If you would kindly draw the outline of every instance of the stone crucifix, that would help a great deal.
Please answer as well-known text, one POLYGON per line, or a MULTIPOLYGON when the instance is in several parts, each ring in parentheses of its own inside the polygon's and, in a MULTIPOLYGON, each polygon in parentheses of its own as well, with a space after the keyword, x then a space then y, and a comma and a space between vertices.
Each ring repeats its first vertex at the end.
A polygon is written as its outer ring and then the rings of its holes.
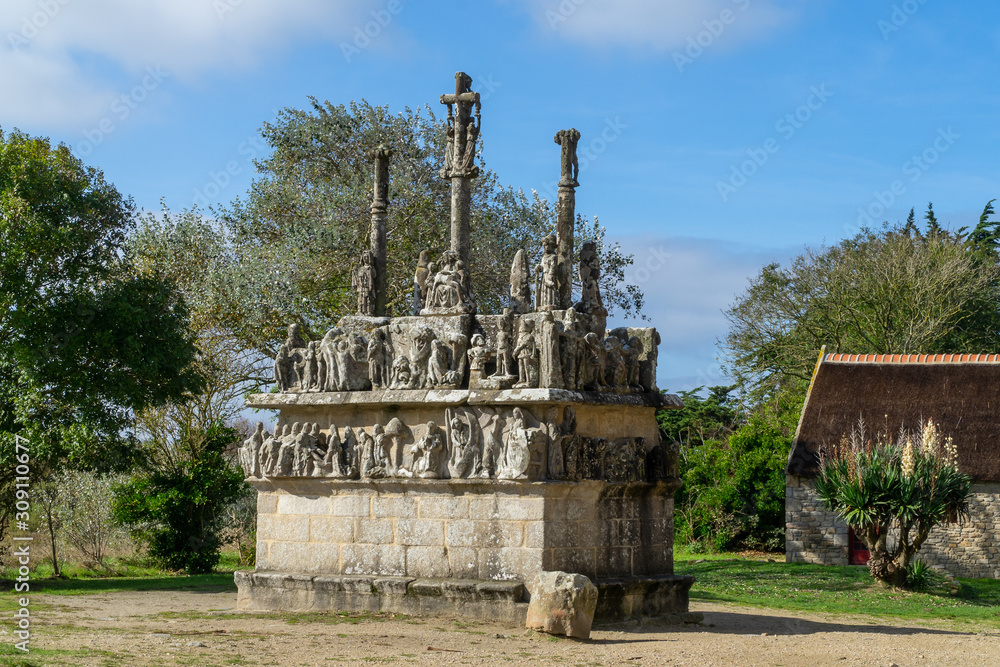
POLYGON ((472 78, 464 72, 457 72, 455 76, 455 93, 441 95, 440 101, 448 107, 447 129, 448 143, 444 168, 440 176, 451 180, 451 249, 467 267, 471 266, 471 228, 470 223, 471 179, 479 175, 479 167, 474 164, 476 145, 481 126, 479 93, 471 91, 472 78))
POLYGON ((559 309, 566 309, 572 306, 572 276, 574 243, 575 207, 575 189, 578 185, 579 165, 577 155, 577 145, 581 135, 576 129, 558 131, 554 138, 555 143, 561 145, 561 176, 558 186, 557 221, 557 262, 559 274, 559 309))
POLYGON ((389 180, 389 162, 393 151, 382 144, 368 154, 375 161, 374 174, 373 199, 371 208, 370 249, 373 256, 375 273, 373 315, 386 316, 386 281, 387 259, 387 220, 389 180))

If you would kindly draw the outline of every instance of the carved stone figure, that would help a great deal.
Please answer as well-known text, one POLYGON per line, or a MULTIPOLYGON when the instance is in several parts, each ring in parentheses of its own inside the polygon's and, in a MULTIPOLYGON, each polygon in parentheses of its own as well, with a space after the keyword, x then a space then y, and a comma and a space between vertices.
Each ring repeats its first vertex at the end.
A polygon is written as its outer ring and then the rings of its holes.
POLYGON ((503 443, 501 437, 502 424, 498 414, 491 408, 480 408, 478 418, 479 425, 483 440, 481 463, 478 473, 479 478, 489 478, 494 476, 499 462, 503 454, 503 443))
POLYGON ((429 274, 429 252, 423 249, 420 253, 417 266, 414 277, 414 289, 412 314, 417 317, 420 313, 420 310, 426 306, 427 288, 427 282, 429 274))
POLYGON ((381 425, 376 424, 373 429, 373 435, 368 435, 362 430, 361 440, 362 452, 362 467, 361 476, 365 478, 377 479, 388 477, 390 473, 390 465, 388 454, 389 439, 387 438, 381 425))
POLYGON ((585 389, 595 391, 603 391, 607 389, 605 377, 606 351, 597 334, 590 332, 584 337, 586 362, 585 367, 585 389))
POLYGON ((277 427, 273 436, 266 441, 262 463, 262 474, 269 477, 274 475, 280 455, 280 449, 284 442, 290 435, 290 428, 288 424, 284 424, 280 433, 277 427))
POLYGON ((306 346, 305 342, 301 334, 301 328, 299 324, 291 324, 288 328, 288 332, 285 344, 290 351, 293 350, 303 348, 306 346))
POLYGON ((562 370, 560 338, 562 333, 562 323, 554 321, 551 312, 546 312, 542 321, 538 338, 540 362, 538 386, 545 388, 564 388, 564 379, 562 370))
POLYGON ((274 376, 276 384, 280 392, 288 392, 292 387, 294 372, 289 349, 286 344, 280 344, 277 353, 274 363, 274 376))
POLYGON ((469 389, 479 389, 483 388, 483 381, 485 378, 485 369, 492 356, 492 350, 486 346, 485 337, 479 333, 472 336, 471 346, 468 352, 469 368, 470 372, 469 389))
POLYGON ((427 424, 425 435, 412 446, 412 463, 408 473, 415 477, 427 479, 435 479, 440 477, 440 462, 445 443, 444 432, 432 421, 427 424))
POLYGON ((403 460, 402 441, 410 435, 410 429, 398 419, 394 417, 385 427, 385 436, 390 440, 389 449, 389 470, 395 475, 399 469, 403 467, 403 460))
POLYGON ((509 388, 515 379, 514 350, 515 346, 512 339, 514 317, 510 309, 504 309, 503 315, 498 323, 497 342, 497 363, 496 370, 492 378, 498 382, 500 388, 509 388), (502 384, 509 382, 506 387, 502 384))
POLYGON ((607 383, 616 391, 620 392, 626 390, 627 386, 626 382, 627 378, 626 367, 621 342, 617 337, 611 336, 605 340, 606 360, 606 366, 605 375, 607 383))
POLYGON ((509 425, 509 429, 503 447, 503 461, 497 473, 497 477, 501 479, 526 479, 531 457, 529 435, 525 422, 523 411, 519 408, 514 408, 509 425))
POLYGON ((298 443, 302 433, 302 425, 296 421, 292 426, 290 434, 281 444, 274 467, 273 476, 290 476, 293 471, 293 467, 295 459, 295 446, 298 443))
POLYGON ((571 390, 577 390, 582 388, 582 382, 580 377, 582 370, 583 337, 584 333, 580 327, 576 310, 568 309, 565 314, 563 325, 559 338, 560 356, 564 382, 564 387, 571 390))
POLYGON ((262 422, 258 422, 253 433, 244 443, 240 450, 240 462, 246 477, 252 477, 261 478, 261 474, 260 461, 265 440, 269 435, 264 430, 264 426, 262 422))
POLYGON ((304 391, 311 391, 315 390, 318 382, 318 361, 317 356, 319 352, 319 341, 310 341, 305 349, 304 358, 304 375, 301 388, 304 391))
POLYGON ((519 249, 515 255, 511 268, 510 277, 510 284, 509 305, 510 311, 516 314, 525 314, 530 312, 531 306, 531 274, 527 255, 524 249, 519 249))
POLYGON ((544 254, 536 269, 536 286, 535 301, 536 311, 554 310, 559 308, 559 298, 560 284, 556 251, 557 244, 556 239, 553 235, 548 235, 542 240, 544 254))
POLYGON ((471 284, 467 269, 467 263, 460 259, 457 253, 450 250, 444 252, 439 263, 431 263, 428 267, 428 274, 426 284, 425 314, 454 314, 471 313, 476 309, 471 294, 471 284))
POLYGON ((604 306, 600 292, 599 283, 601 273, 596 241, 587 241, 582 244, 580 254, 579 275, 581 283, 581 299, 573 308, 579 312, 591 316, 592 321, 590 331, 602 334, 606 321, 607 311, 604 306))
POLYGON ((516 348, 514 350, 514 354, 518 360, 518 382, 513 386, 517 388, 538 388, 539 352, 534 333, 535 326, 533 321, 526 319, 522 319, 516 348))
POLYGON ((352 285, 357 297, 357 314, 367 316, 375 316, 377 311, 377 296, 376 289, 377 279, 375 265, 375 255, 368 250, 361 253, 360 264, 352 274, 352 285))
POLYGON ((376 466, 374 451, 374 438, 362 429, 358 429, 357 434, 358 440, 359 462, 359 470, 361 478, 378 478, 382 476, 379 471, 375 470, 376 466))
POLYGON ((341 467, 342 445, 336 425, 331 424, 329 428, 329 434, 326 439, 326 448, 319 467, 324 475, 335 477, 342 477, 341 467))
POLYGON ((567 479, 565 448, 569 441, 576 437, 576 413, 574 407, 566 406, 563 411, 563 420, 556 430, 549 445, 548 456, 548 475, 550 479, 567 479))
POLYGON ((431 339, 431 352, 428 361, 428 372, 426 386, 437 388, 447 385, 448 374, 451 369, 450 349, 438 339, 431 339))
POLYGON ((642 391, 640 380, 640 357, 643 351, 643 345, 641 340, 635 336, 631 336, 623 351, 626 365, 626 383, 631 390, 642 391))
POLYGON ((405 389, 409 387, 411 380, 411 374, 409 362, 406 356, 400 355, 393 361, 392 372, 392 378, 391 389, 405 389))
POLYGON ((345 427, 341 450, 339 454, 339 468, 341 477, 351 479, 355 479, 359 476, 360 466, 360 447, 357 436, 351 427, 345 427))
POLYGON ((431 386, 428 380, 428 367, 432 350, 431 341, 435 340, 434 332, 429 327, 419 326, 412 331, 410 348, 411 356, 409 360, 410 380, 408 388, 419 389, 431 386))
POLYGON ((385 340, 385 335, 383 331, 377 330, 372 334, 367 347, 367 358, 371 383, 373 388, 377 389, 387 387, 391 384, 389 376, 389 352, 385 340))
POLYGON ((479 458, 470 423, 456 416, 450 420, 449 427, 451 450, 451 455, 448 462, 448 469, 451 478, 469 478, 478 466, 479 458))
POLYGON ((561 130, 555 135, 554 139, 555 143, 561 145, 561 178, 559 184, 572 187, 578 187, 579 165, 577 154, 577 145, 580 138, 580 132, 575 129, 561 130))

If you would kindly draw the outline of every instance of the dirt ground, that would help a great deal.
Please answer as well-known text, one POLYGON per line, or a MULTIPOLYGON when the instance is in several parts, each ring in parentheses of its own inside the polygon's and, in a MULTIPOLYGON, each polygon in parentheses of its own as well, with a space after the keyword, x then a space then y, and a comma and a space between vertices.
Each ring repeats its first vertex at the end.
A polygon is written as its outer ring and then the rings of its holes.
MULTIPOLYGON (((235 612, 236 593, 130 592, 80 596, 35 596, 35 649, 28 657, 33 664, 95 665, 99 666, 246 665, 303 666, 341 664, 359 665, 384 662, 424 665, 550 664, 555 665, 924 665, 1000 665, 1000 631, 960 631, 946 625, 909 622, 875 624, 862 618, 826 617, 695 602, 691 611, 703 611, 706 620, 699 626, 624 626, 596 628, 590 641, 570 640, 509 627, 432 618, 378 617, 346 619, 333 615, 263 615, 235 612)), ((9 626, 5 625, 0 641, 11 642, 9 626)))

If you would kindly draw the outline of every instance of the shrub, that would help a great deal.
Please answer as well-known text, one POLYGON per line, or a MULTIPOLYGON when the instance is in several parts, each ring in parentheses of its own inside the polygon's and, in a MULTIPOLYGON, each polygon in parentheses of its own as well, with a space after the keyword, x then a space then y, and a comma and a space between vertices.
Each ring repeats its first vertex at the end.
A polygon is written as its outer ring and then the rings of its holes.
POLYGON ((791 441, 782 427, 774 423, 765 413, 753 416, 725 441, 706 441, 700 446, 687 448, 681 463, 681 474, 684 484, 676 498, 677 538, 683 542, 706 542, 714 550, 727 550, 740 547, 767 550, 781 549, 784 541, 784 524, 785 466, 791 441))
POLYGON ((165 567, 194 574, 210 572, 219 561, 221 541, 219 535, 225 507, 237 498, 243 485, 243 477, 224 456, 225 449, 239 438, 233 429, 214 425, 205 433, 184 433, 181 439, 197 439, 197 444, 186 448, 199 454, 177 462, 169 468, 141 474, 115 489, 114 512, 116 520, 132 529, 134 536, 148 544, 150 557, 165 567))
POLYGON ((884 438, 873 443, 865 435, 863 421, 833 449, 832 455, 823 457, 816 483, 817 493, 827 507, 841 516, 868 547, 870 552, 869 569, 874 578, 897 587, 906 586, 911 563, 933 527, 943 521, 967 516, 972 479, 958 470, 956 452, 951 438, 942 438, 933 422, 929 421, 915 434, 902 430, 894 443, 884 438))

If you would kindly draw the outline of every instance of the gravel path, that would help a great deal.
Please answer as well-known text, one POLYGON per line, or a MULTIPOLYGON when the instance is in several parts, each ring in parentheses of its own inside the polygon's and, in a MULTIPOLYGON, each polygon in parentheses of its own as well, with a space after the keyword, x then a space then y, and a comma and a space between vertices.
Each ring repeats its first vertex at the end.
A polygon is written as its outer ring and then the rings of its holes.
POLYGON ((430 618, 370 617, 350 620, 331 615, 259 615, 234 612, 236 593, 131 592, 80 596, 35 596, 35 648, 56 650, 27 656, 36 664, 121 666, 184 665, 272 665, 281 667, 344 664, 356 665, 386 662, 425 665, 551 664, 556 665, 896 665, 1000 665, 1000 631, 957 630, 948 624, 906 622, 874 624, 861 618, 827 617, 695 602, 691 609, 706 614, 702 626, 625 626, 596 628, 590 641, 570 640, 507 627, 430 618))

